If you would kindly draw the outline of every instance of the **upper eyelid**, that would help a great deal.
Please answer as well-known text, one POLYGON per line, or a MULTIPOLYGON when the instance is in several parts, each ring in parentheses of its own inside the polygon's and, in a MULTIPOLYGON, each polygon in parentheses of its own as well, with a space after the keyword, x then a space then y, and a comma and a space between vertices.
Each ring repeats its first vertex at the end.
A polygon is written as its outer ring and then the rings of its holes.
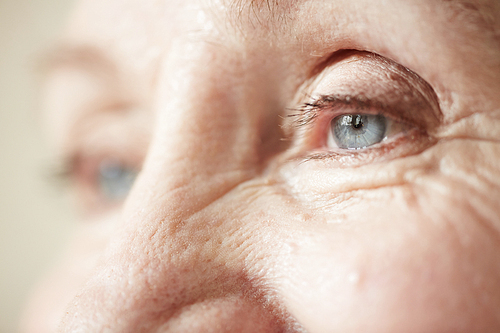
POLYGON ((68 68, 77 69, 89 75, 93 75, 99 77, 116 78, 120 75, 118 69, 114 62, 108 57, 104 51, 96 47, 87 44, 81 45, 75 45, 64 43, 56 46, 41 56, 39 62, 39 67, 43 74, 50 75, 50 73, 62 68, 68 68))
POLYGON ((431 135, 435 132, 435 128, 441 123, 441 117, 435 115, 431 103, 424 98, 420 98, 412 103, 385 103, 375 98, 369 98, 362 94, 332 94, 328 95, 322 95, 312 101, 304 103, 299 108, 289 108, 283 127, 287 140, 302 142, 308 142, 322 135, 316 131, 312 131, 311 127, 318 125, 325 130, 326 123, 325 118, 331 120, 338 116, 345 114, 381 114, 392 120, 418 129, 431 135), (321 117, 322 121, 318 120, 321 117))
POLYGON ((304 125, 312 123, 322 111, 331 110, 344 106, 351 109, 344 113, 355 113, 388 114, 394 119, 415 124, 421 127, 433 128, 441 124, 443 116, 440 106, 439 99, 431 85, 416 73, 392 60, 370 52, 351 50, 342 50, 335 53, 334 61, 329 60, 327 64, 321 67, 321 71, 315 72, 315 76, 304 82, 302 95, 309 100, 298 107, 288 109, 284 125, 285 131, 290 133, 304 125), (319 87, 320 93, 313 97, 314 91, 319 87))
POLYGON ((292 109, 292 113, 288 114, 287 117, 292 118, 293 127, 300 128, 313 123, 323 112, 333 111, 331 115, 332 118, 342 114, 384 114, 390 118, 396 118, 396 121, 411 122, 411 119, 408 119, 399 113, 397 109, 383 103, 369 99, 363 95, 334 95, 323 95, 311 102, 307 102, 297 109, 292 109), (336 115, 334 111, 343 107, 347 107, 347 110, 343 110, 336 115))

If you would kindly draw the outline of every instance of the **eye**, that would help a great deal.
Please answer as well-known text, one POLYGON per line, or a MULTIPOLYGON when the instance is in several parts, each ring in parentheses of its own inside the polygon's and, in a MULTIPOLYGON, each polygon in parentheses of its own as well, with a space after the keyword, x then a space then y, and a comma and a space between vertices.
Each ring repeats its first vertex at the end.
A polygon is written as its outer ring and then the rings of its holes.
POLYGON ((64 163, 63 170, 59 175, 70 180, 75 194, 79 196, 79 201, 82 205, 83 213, 99 213, 115 207, 119 207, 128 195, 140 170, 136 161, 132 156, 129 160, 120 158, 102 156, 89 156, 81 153, 74 156, 64 163))
POLYGON ((102 196, 106 200, 114 202, 123 200, 126 198, 134 182, 137 175, 137 171, 121 163, 113 161, 105 160, 100 163, 98 168, 97 183, 102 196))
POLYGON ((333 141, 338 148, 347 149, 360 149, 368 147, 381 142, 387 135, 388 124, 389 120, 382 115, 358 114, 351 114, 347 115, 342 115, 333 119, 331 123, 330 130, 329 145, 333 145, 333 141))
POLYGON ((404 106, 387 104, 354 95, 322 95, 318 98, 305 104, 299 108, 297 113, 289 115, 295 124, 297 145, 305 154, 305 160, 330 159, 334 164, 340 167, 351 167, 383 160, 388 160, 415 154, 432 145, 434 141, 426 130, 432 126, 432 121, 422 120, 419 116, 425 116, 429 111, 424 108, 418 108, 419 112, 404 106))

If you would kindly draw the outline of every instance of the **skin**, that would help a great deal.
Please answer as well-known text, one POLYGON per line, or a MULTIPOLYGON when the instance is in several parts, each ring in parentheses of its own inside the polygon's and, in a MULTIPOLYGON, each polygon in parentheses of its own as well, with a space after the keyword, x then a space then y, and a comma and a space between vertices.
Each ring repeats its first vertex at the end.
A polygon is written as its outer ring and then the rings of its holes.
POLYGON ((500 104, 500 3, 494 0, 448 1, 420 0, 239 1, 219 0, 106 1, 81 0, 60 45, 48 63, 45 105, 52 140, 58 153, 72 161, 70 174, 84 217, 66 258, 42 286, 29 307, 23 327, 26 332, 499 332, 500 327, 500 104), (384 115, 395 123, 395 134, 378 144, 358 151, 336 148, 329 127, 335 116, 361 111, 384 115), (142 170, 124 203, 106 201, 96 184, 96 164, 108 158, 142 170), (309 108, 303 104, 322 96, 338 96, 323 107, 309 108))

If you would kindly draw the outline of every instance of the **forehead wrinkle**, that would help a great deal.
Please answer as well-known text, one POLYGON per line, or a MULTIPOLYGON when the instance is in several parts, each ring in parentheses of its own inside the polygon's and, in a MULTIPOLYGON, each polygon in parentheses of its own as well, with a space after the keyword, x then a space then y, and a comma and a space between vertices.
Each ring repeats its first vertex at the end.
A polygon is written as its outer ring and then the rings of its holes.
MULTIPOLYGON (((254 28, 258 26, 274 29, 286 23, 289 11, 294 3, 290 0, 225 0, 230 16, 231 22, 240 28, 245 27, 249 24, 254 28)), ((301 0, 295 0, 295 2, 301 2, 301 0)))
POLYGON ((441 2, 449 11, 449 16, 450 20, 464 25, 464 27, 477 32, 486 32, 493 33, 497 39, 500 37, 500 26, 498 26, 498 22, 500 11, 500 1, 495 1, 485 0, 481 1, 475 0, 442 0, 441 2))
POLYGON ((262 8, 262 7, 266 7, 269 11, 273 11, 276 10, 280 0, 229 0, 229 7, 235 9, 240 12, 244 10, 246 9, 244 8, 250 8, 254 10, 258 10, 262 8))

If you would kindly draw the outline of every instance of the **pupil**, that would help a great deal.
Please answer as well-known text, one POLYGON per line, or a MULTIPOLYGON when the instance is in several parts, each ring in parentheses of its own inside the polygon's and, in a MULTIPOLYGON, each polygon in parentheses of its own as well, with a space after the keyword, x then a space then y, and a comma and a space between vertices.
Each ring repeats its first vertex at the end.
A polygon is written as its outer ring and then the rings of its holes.
POLYGON ((356 115, 353 120, 352 126, 356 129, 358 129, 362 127, 363 126, 362 117, 361 115, 356 115))

